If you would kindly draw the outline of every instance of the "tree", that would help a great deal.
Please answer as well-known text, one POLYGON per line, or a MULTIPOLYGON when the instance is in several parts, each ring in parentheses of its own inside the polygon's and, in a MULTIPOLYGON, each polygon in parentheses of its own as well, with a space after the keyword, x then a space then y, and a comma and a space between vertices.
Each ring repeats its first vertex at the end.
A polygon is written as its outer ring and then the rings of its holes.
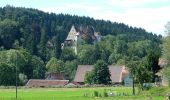
POLYGON ((159 71, 161 68, 158 64, 161 53, 159 49, 154 49, 153 47, 153 49, 149 51, 148 55, 146 56, 145 65, 145 66, 148 70, 148 71, 152 72, 152 82, 154 82, 156 77, 156 73, 159 72, 159 71))
POLYGON ((66 47, 62 50, 61 57, 60 58, 64 61, 71 61, 77 58, 76 57, 76 56, 72 48, 68 48, 66 47))
POLYGON ((13 48, 12 47, 12 45, 15 40, 15 39, 19 39, 21 34, 19 32, 18 23, 15 21, 8 19, 4 19, 6 20, 0 21, 0 37, 4 47, 7 49, 13 48), (9 42, 6 42, 7 41, 9 42))
POLYGON ((58 59, 60 58, 62 50, 61 52, 61 42, 59 34, 58 34, 52 38, 52 43, 53 47, 54 57, 58 59))
POLYGON ((112 54, 110 54, 108 61, 109 64, 115 64, 116 63, 115 58, 115 56, 113 52, 112 54))
POLYGON ((15 78, 16 80, 15 75, 15 67, 6 63, 2 62, 0 62, 0 85, 11 86, 11 85, 15 85, 15 78))
POLYGON ((85 77, 84 82, 88 84, 94 84, 94 78, 93 80, 94 76, 94 74, 91 70, 91 72, 87 72, 85 75, 85 77))
POLYGON ((26 65, 26 60, 24 56, 21 52, 17 50, 11 49, 12 50, 8 50, 6 53, 6 58, 5 62, 6 62, 11 65, 12 65, 17 68, 18 72, 24 73, 25 63, 26 65))
MULTIPOLYGON (((43 78, 44 74, 44 71, 52 71, 53 67, 50 68, 50 70, 45 70, 43 60, 45 63, 49 61, 51 57, 55 57, 57 59, 56 63, 58 64, 54 67, 54 71, 63 73, 66 79, 73 80, 74 76, 78 64, 95 64, 97 60, 103 60, 107 63, 111 64, 115 63, 123 63, 125 57, 136 57, 142 58, 146 56, 149 56, 154 59, 154 55, 150 56, 148 52, 148 48, 152 48, 159 45, 161 42, 162 37, 153 34, 145 31, 144 29, 138 28, 134 28, 126 25, 122 23, 115 23, 108 21, 100 20, 96 20, 92 18, 60 14, 48 13, 33 9, 29 9, 20 7, 15 7, 8 6, 0 8, 0 52, 0 62, 5 63, 10 66, 16 67, 15 62, 16 61, 19 74, 22 76, 21 79, 24 83, 25 79, 25 74, 28 79, 35 78, 43 78), (76 31, 79 26, 81 31, 80 34, 81 39, 78 39, 78 54, 76 55, 69 49, 64 48, 61 52, 61 45, 65 40, 70 30, 71 25, 75 25, 76 31), (102 36, 100 42, 94 42, 95 36, 94 32, 100 32, 102 36), (87 26, 84 29, 84 25, 87 26), (17 49, 15 50, 9 50, 11 49, 17 49), (17 54, 17 59, 15 58, 17 54), (61 59, 62 61, 58 60, 61 59)), ((169 50, 170 52, 168 41, 166 41, 167 43, 166 55, 170 55, 169 50)), ((156 62, 149 58, 148 66, 153 65, 152 62, 156 62)), ((152 66, 147 68, 153 68, 152 66)))
POLYGON ((40 57, 34 56, 33 57, 32 55, 31 64, 33 67, 33 74, 32 78, 39 79, 41 79, 45 77, 45 72, 46 70, 45 65, 43 61, 40 57))
POLYGON ((64 63, 60 60, 58 60, 54 57, 53 57, 47 62, 46 66, 48 74, 49 73, 61 73, 61 70, 64 65, 64 63))
POLYGON ((145 60, 147 59, 142 59, 138 60, 136 59, 132 59, 127 62, 129 63, 126 63, 126 65, 128 68, 132 77, 133 81, 133 95, 135 95, 135 82, 138 83, 139 92, 141 90, 143 90, 143 83, 151 82, 151 81, 153 77, 152 78, 153 74, 151 70, 150 72, 145 65, 145 60))
POLYGON ((163 55, 166 59, 170 61, 170 51, 169 53, 170 49, 170 23, 169 21, 166 25, 166 29, 167 37, 165 37, 163 45, 163 55))
POLYGON ((38 51, 37 44, 39 43, 40 39, 40 32, 41 34, 40 30, 41 32, 40 27, 37 23, 33 23, 31 26, 31 37, 30 35, 31 39, 31 45, 30 43, 31 47, 31 53, 34 55, 38 55, 38 51))
POLYGON ((128 68, 132 77, 133 82, 132 86, 133 84, 132 88, 133 86, 133 95, 135 95, 135 81, 137 73, 137 67, 139 62, 132 61, 128 61, 130 62, 126 65, 128 68))
POLYGON ((93 75, 94 83, 95 84, 105 84, 106 85, 111 83, 110 75, 111 77, 108 65, 102 60, 98 60, 94 66, 94 69, 92 70, 94 77, 93 75))
POLYGON ((59 69, 61 69, 61 73, 63 73, 63 74, 66 80, 67 79, 71 81, 74 79, 77 68, 78 64, 77 60, 73 60, 71 61, 67 61, 62 65, 65 65, 61 68, 59 69))
MULTIPOLYGON (((25 51, 25 49, 16 50, 10 49, 12 50, 2 51, 0 53, 0 62, 4 62, 9 65, 15 67, 13 68, 17 68, 17 70, 18 74, 25 77, 26 75, 27 79, 34 78, 43 78, 45 77, 45 73, 46 69, 45 70, 45 65, 41 58, 36 56, 33 56, 29 53, 25 51)), ((22 80, 21 79, 21 83, 22 85, 23 78, 21 78, 22 80)))
POLYGON ((78 54, 78 59, 81 65, 82 64, 94 64, 97 60, 98 56, 96 55, 98 52, 97 53, 93 45, 82 45, 80 48, 80 50, 78 54))
POLYGON ((46 55, 47 56, 46 42, 47 44, 47 29, 44 27, 45 28, 41 29, 41 35, 39 47, 39 56, 43 59, 41 60, 46 61, 47 59, 46 55))
POLYGON ((155 45, 153 46, 154 43, 149 40, 144 40, 140 41, 136 41, 128 43, 128 51, 127 49, 128 56, 134 57, 132 56, 139 56, 137 57, 142 58, 146 56, 149 51, 155 47, 157 47, 157 45, 155 45))
MULTIPOLYGON (((25 57, 19 50, 15 50, 11 49, 12 50, 3 51, 5 52, 1 51, 1 52, 5 54, 3 56, 0 52, 0 58, 3 57, 5 58, 1 59, 0 63, 5 63, 5 65, 3 64, 4 69, 1 70, 3 70, 10 75, 6 76, 7 77, 5 78, 10 77, 9 80, 6 81, 10 82, 5 84, 9 85, 13 85, 16 83, 12 81, 12 77, 13 79, 16 75, 17 73, 17 76, 18 80, 20 81, 19 84, 23 83, 21 81, 23 80, 19 80, 20 79, 18 75, 22 73, 22 74, 26 74, 24 73, 25 69, 26 66, 25 66, 27 62, 25 57), (11 80, 11 82, 8 81, 11 80), (12 82, 14 83, 11 83, 12 82)), ((3 73, 2 73, 2 74, 6 75, 3 73)))
POLYGON ((85 40, 84 38, 86 44, 92 44, 93 42, 93 40, 90 34, 86 34, 85 40))
POLYGON ((19 84, 21 85, 25 85, 28 80, 27 76, 21 73, 19 75, 19 80, 20 80, 19 84))
POLYGON ((127 47, 127 43, 125 41, 118 39, 115 41, 115 44, 114 49, 115 47, 114 51, 117 55, 117 53, 126 54, 127 47))
POLYGON ((22 48, 22 49, 19 50, 20 53, 21 51, 21 53, 24 57, 25 58, 25 62, 24 67, 21 67, 23 68, 19 70, 23 73, 21 74, 23 74, 27 76, 27 79, 31 79, 33 76, 33 69, 35 65, 36 64, 32 64, 32 59, 33 61, 31 53, 27 52, 27 50, 22 48))
POLYGON ((170 23, 169 21, 166 25, 166 28, 167 36, 164 41, 163 46, 163 57, 164 57, 168 60, 168 64, 162 69, 162 73, 165 78, 169 81, 169 85, 170 83, 170 62, 169 64, 170 60, 170 23))
POLYGON ((55 37, 54 35, 53 41, 54 49, 54 53, 56 58, 59 59, 61 54, 61 41, 58 33, 55 37))

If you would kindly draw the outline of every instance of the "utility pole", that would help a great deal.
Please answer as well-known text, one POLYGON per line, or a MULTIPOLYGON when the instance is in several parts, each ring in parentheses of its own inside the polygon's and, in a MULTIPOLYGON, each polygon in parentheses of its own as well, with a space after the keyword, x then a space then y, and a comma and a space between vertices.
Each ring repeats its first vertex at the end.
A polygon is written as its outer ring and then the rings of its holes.
POLYGON ((133 87, 132 85, 133 89, 133 95, 135 95, 135 87, 134 76, 132 76, 133 84, 132 83, 133 87))
POLYGON ((17 73, 18 73, 17 70, 17 59, 18 55, 16 51, 16 57, 15 62, 16 64, 15 68, 16 66, 15 70, 16 69, 16 100, 17 100, 17 82, 18 84, 17 79, 18 74, 17 73))

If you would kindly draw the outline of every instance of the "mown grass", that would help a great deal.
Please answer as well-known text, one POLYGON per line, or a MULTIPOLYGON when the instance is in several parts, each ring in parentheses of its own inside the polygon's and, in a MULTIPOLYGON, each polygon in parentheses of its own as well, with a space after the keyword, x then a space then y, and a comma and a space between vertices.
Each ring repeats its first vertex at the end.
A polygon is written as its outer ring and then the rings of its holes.
MULTIPOLYGON (((144 91, 140 94, 136 96, 133 96, 132 93, 132 88, 128 87, 100 87, 102 88, 97 87, 95 88, 27 88, 19 89, 18 92, 18 99, 16 100, 164 100, 164 97, 167 92, 170 92, 169 90, 170 89, 165 87, 163 88, 154 88, 148 91, 144 91), (109 97, 103 97, 103 91, 112 91, 117 94, 117 96, 109 97), (102 95, 99 97, 95 97, 94 95, 94 91, 96 91, 102 95)), ((0 100, 15 100, 15 89, 0 89, 0 100)))

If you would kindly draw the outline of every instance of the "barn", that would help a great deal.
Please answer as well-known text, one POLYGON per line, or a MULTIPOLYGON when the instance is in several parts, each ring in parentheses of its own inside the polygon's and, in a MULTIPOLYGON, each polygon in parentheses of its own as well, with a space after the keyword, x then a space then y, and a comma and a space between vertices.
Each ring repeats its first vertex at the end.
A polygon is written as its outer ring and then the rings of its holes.
POLYGON ((64 86, 69 83, 69 80, 65 80, 63 74, 59 73, 50 73, 48 74, 46 79, 31 79, 27 82, 26 86, 31 87, 53 87, 60 86, 64 86))
MULTIPOLYGON (((126 80, 125 86, 126 85, 131 86, 132 84, 132 80, 129 76, 128 78, 129 73, 126 67, 125 66, 115 65, 110 65, 109 67, 108 65, 110 72, 111 76, 110 79, 111 79, 113 84, 122 84, 122 81, 123 83, 125 78, 126 80), (127 83, 129 84, 126 84, 127 83)), ((79 65, 76 72, 75 79, 74 77, 74 82, 76 82, 83 85, 84 84, 85 74, 90 71, 92 71, 93 67, 93 65, 79 65)))
POLYGON ((64 85, 68 84, 69 80, 49 80, 35 79, 31 79, 27 82, 26 86, 31 87, 51 87, 62 86, 66 86, 64 85))

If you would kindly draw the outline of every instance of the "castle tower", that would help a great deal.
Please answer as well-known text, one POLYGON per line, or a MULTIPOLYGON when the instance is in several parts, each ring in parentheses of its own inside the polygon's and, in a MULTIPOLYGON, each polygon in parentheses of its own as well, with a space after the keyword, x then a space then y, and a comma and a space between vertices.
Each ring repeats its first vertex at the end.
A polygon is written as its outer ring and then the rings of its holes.
POLYGON ((70 32, 69 32, 67 37, 65 41, 65 45, 66 47, 70 47, 73 48, 73 49, 76 55, 77 53, 77 43, 79 35, 79 33, 76 29, 74 25, 71 27, 71 28, 70 32))

